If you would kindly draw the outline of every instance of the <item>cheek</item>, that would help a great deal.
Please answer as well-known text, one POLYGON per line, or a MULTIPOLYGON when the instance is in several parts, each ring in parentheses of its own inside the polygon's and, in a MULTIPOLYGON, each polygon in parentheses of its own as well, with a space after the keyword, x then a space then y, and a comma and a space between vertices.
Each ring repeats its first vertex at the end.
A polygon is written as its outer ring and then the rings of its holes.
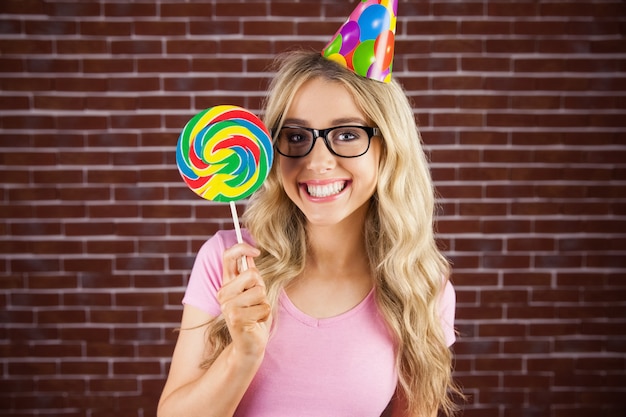
POLYGON ((361 171, 366 182, 372 190, 375 190, 378 182, 378 177, 380 166, 380 149, 374 149, 367 161, 363 161, 364 163, 361 171))
POLYGON ((281 157, 278 168, 278 172, 281 183, 283 187, 288 195, 292 195, 293 192, 297 192, 297 183, 296 178, 297 168, 294 160, 281 157))
POLYGON ((285 158, 281 156, 278 162, 278 173, 284 185, 294 178, 296 169, 294 162, 294 160, 285 158))

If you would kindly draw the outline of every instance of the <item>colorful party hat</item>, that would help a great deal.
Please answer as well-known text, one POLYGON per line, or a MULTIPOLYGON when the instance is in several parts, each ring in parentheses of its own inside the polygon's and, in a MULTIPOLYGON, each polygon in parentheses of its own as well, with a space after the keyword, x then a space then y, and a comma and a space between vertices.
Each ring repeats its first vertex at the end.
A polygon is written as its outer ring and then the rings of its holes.
POLYGON ((328 59, 336 62, 356 73, 364 77, 387 83, 391 80, 392 66, 396 26, 397 0, 361 0, 359 4, 322 51, 322 55, 328 59))

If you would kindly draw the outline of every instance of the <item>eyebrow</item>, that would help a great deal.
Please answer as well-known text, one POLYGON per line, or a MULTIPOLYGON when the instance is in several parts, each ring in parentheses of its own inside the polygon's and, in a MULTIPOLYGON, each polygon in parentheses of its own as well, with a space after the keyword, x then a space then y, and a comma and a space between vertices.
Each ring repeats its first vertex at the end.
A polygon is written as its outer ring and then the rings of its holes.
MULTIPOLYGON (((341 118, 335 119, 331 121, 331 127, 334 126, 346 125, 355 124, 363 126, 368 126, 367 122, 361 118, 357 117, 347 117, 345 118, 341 118)), ((294 118, 289 118, 284 120, 283 125, 295 125, 305 127, 309 127, 309 123, 306 120, 294 118)))

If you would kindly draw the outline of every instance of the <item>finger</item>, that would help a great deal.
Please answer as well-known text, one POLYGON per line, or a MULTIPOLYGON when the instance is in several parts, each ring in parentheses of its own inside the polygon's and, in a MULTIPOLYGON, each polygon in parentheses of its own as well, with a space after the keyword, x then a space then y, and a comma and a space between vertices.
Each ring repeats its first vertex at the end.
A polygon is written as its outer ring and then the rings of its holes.
POLYGON ((229 321, 233 321, 232 314, 240 314, 250 308, 261 305, 269 305, 263 292, 259 292, 257 287, 241 294, 237 297, 225 301, 221 306, 221 310, 225 317, 232 317, 229 321))
POLYGON ((255 286, 237 294, 233 298, 228 298, 221 302, 220 307, 228 325, 235 328, 255 323, 258 321, 264 321, 268 319, 267 315, 269 314, 266 310, 270 309, 269 303, 267 299, 265 288, 260 286, 255 286))
POLYGON ((269 320, 271 315, 271 309, 268 303, 265 303, 257 305, 233 309, 224 314, 226 321, 231 329, 244 329, 249 326, 253 326, 259 323, 265 322, 269 320))
POLYGON ((265 322, 269 320, 271 312, 271 308, 269 303, 261 303, 263 304, 256 305, 248 308, 250 316, 257 322, 265 322))
POLYGON ((242 273, 223 285, 219 290, 217 294, 217 299, 220 304, 224 304, 230 300, 238 297, 242 294, 253 288, 258 288, 265 294, 265 285, 258 272, 256 269, 242 273))
POLYGON ((238 271, 241 272, 246 271, 248 268, 248 263, 247 261, 248 257, 244 256, 240 257, 237 264, 238 271))
POLYGON ((239 258, 238 265, 238 270, 240 273, 250 268, 256 268, 253 257, 245 256, 241 256, 243 257, 239 258))
POLYGON ((223 254, 223 280, 225 284, 239 274, 240 270, 238 264, 243 256, 250 258, 260 255, 260 251, 247 243, 240 243, 242 244, 237 244, 225 250, 223 254))

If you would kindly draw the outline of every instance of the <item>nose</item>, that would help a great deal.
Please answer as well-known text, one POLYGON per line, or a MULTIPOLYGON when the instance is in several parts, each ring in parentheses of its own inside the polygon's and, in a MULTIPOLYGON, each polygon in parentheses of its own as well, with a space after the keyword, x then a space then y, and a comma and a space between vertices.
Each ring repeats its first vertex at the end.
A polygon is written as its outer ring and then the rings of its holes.
POLYGON ((307 168, 318 173, 322 173, 334 168, 336 161, 334 156, 327 147, 323 137, 318 137, 310 153, 306 156, 307 160, 307 168))

